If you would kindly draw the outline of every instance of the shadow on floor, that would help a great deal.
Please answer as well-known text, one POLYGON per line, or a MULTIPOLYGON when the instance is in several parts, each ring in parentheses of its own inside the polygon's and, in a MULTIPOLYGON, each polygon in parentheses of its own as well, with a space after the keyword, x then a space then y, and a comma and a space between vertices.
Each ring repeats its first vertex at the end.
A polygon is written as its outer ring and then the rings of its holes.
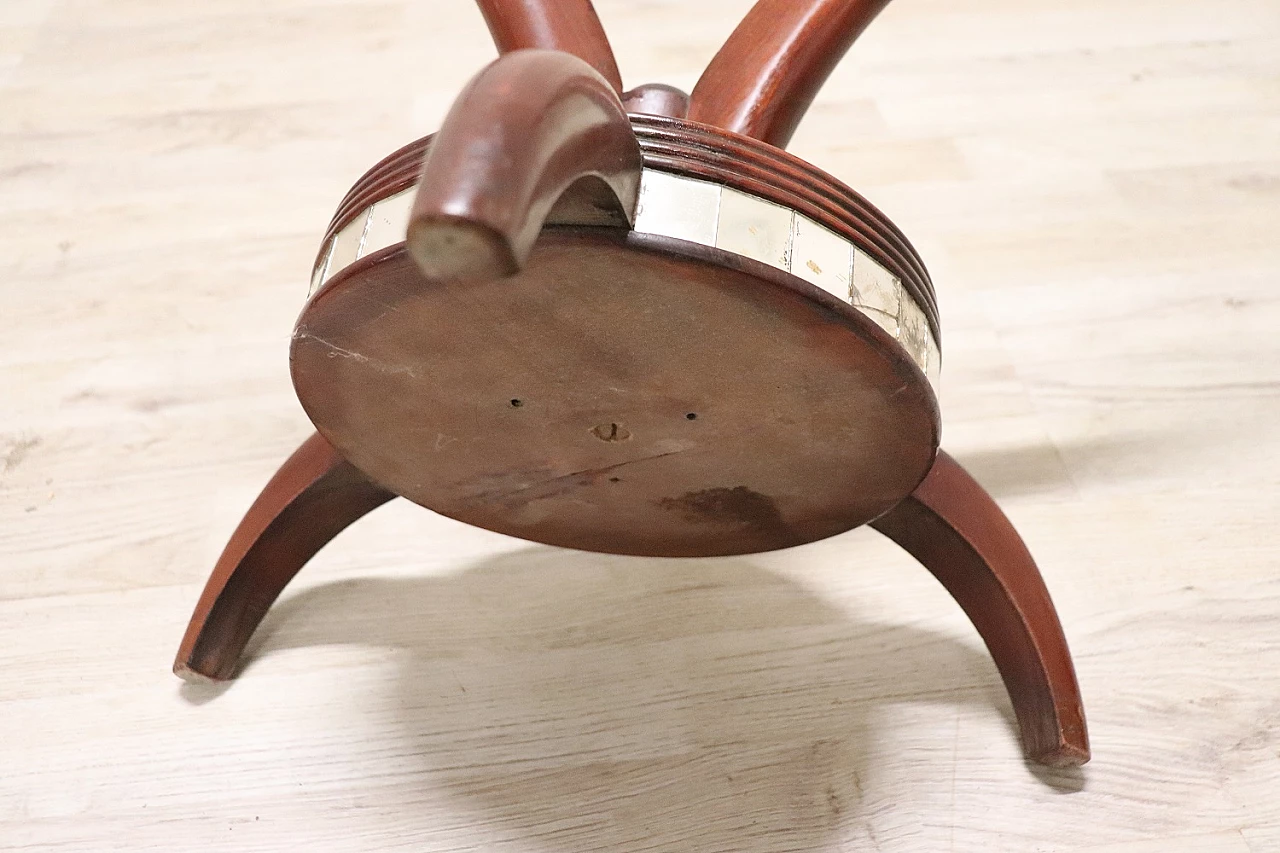
POLYGON ((1077 496, 1081 488, 1099 486, 1096 468, 1110 460, 1124 468, 1152 455, 1151 449, 1158 440, 1168 444, 1169 439, 1153 433, 1128 434, 1104 435, 1059 445, 1047 441, 1025 445, 1008 445, 954 454, 957 460, 997 500, 1030 495, 1050 496, 1054 495, 1077 496))
MULTIPOLYGON (((407 765, 459 799, 459 810, 492 828, 494 839, 559 853, 630 849, 746 851, 821 850, 834 844, 875 847, 866 798, 886 807, 869 777, 877 748, 877 721, 914 703, 974 703, 999 709, 1016 739, 1011 708, 986 652, 921 629, 863 622, 828 605, 792 581, 743 560, 647 560, 538 548, 492 558, 451 576, 410 579, 367 579, 323 585, 284 599, 269 615, 249 651, 249 659, 293 647, 346 643, 403 650, 395 725, 407 765)), ((931 730, 920 734, 921 761, 950 761, 952 744, 945 738, 930 755, 931 730)), ((1067 776, 1036 774, 1053 787, 1080 787, 1067 776)), ((199 702, 202 688, 192 688, 187 697, 199 702)))

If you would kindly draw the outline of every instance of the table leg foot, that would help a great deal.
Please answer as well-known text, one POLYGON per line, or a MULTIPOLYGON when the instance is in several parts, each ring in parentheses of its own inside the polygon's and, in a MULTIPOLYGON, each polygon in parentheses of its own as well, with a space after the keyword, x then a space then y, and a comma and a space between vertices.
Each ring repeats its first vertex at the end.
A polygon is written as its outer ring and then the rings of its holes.
POLYGON ((989 494, 952 458, 940 452, 934 468, 912 495, 871 525, 903 547, 935 575, 971 619, 992 655, 1010 694, 1028 758, 1039 763, 1058 766, 1080 765, 1089 760, 1090 752, 1086 724, 1075 672, 1061 625, 1042 577, 1020 536, 989 494))
POLYGON ((311 557, 346 527, 396 495, 374 484, 346 460, 324 439, 317 433, 304 442, 274 475, 243 518, 220 557, 193 614, 174 664, 174 672, 183 678, 224 680, 232 677, 247 642, 281 591, 311 557))

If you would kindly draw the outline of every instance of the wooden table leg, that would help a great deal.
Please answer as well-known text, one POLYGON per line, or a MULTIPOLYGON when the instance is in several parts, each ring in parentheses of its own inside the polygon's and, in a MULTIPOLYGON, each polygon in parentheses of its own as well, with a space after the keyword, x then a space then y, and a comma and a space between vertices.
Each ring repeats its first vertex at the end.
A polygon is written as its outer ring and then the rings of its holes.
POLYGON ((590 65, 609 82, 615 92, 622 92, 622 81, 611 46, 590 0, 477 0, 477 4, 485 19, 499 53, 504 55, 520 49, 558 50, 576 56, 590 65))
POLYGON ((1085 718, 1071 657, 1055 609, 1039 572, 1021 537, 988 493, 952 458, 940 451, 935 467, 912 495, 871 525, 903 547, 937 577, 969 616, 988 647, 1008 689, 1021 730, 1025 752, 1030 759, 1043 764, 1065 766, 1084 764, 1090 755, 1085 718))
POLYGON ((642 152, 618 94, 586 61, 559 51, 524 50, 504 55, 477 74, 458 96, 433 140, 418 187, 406 235, 406 248, 425 276, 435 282, 510 276, 524 266, 545 223, 629 227, 634 220, 643 163, 642 152))
POLYGON ((318 434, 314 434, 295 451, 268 483, 240 523, 220 557, 196 607, 174 663, 174 672, 183 678, 204 677, 221 680, 232 678, 247 642, 280 592, 313 555, 345 528, 396 495, 372 483, 318 434))
POLYGON ((691 94, 687 117, 784 148, 823 84, 850 46, 890 0, 758 0, 707 66, 691 94))

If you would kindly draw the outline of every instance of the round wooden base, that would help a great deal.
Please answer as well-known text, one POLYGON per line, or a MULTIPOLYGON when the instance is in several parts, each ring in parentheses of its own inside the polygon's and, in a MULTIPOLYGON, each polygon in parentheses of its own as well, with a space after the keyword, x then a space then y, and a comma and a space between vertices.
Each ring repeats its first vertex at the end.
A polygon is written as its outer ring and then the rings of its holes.
POLYGON ((593 551, 659 556, 708 556, 765 551, 821 539, 873 520, 904 499, 930 470, 938 444, 938 409, 930 384, 894 340, 857 310, 802 280, 743 257, 683 242, 609 229, 550 228, 544 232, 526 268, 512 277, 447 284, 425 280, 398 245, 363 259, 332 280, 309 302, 298 323, 290 356, 298 397, 321 433, 354 465, 385 487, 441 514, 524 539, 593 551))
MULTIPOLYGON (((517 50, 488 67, 463 90, 425 162, 426 138, 390 156, 359 180, 337 211, 312 273, 312 295, 296 326, 291 358, 298 396, 319 430, 277 472, 236 529, 198 603, 174 665, 183 677, 228 678, 269 606, 308 559, 341 530, 397 494, 474 525, 556 545, 637 555, 717 555, 760 551, 809 542, 869 521, 932 570, 970 616, 1006 681, 1030 758, 1047 764, 1078 765, 1089 757, 1088 738, 1071 660, 1047 591, 1019 535, 982 488, 938 447, 938 409, 928 375, 937 375, 940 339, 935 301, 925 268, 897 229, 852 190, 775 147, 695 122, 625 115, 608 80, 566 52, 517 50)), ((689 108, 783 142, 808 100, 779 111, 732 113, 764 91, 752 85, 727 102, 700 99, 701 83, 689 108)), ((845 5, 853 24, 879 9, 874 3, 845 5)), ((758 56, 760 42, 752 26, 746 57, 758 56)), ((756 19, 776 25, 776 9, 756 19)))

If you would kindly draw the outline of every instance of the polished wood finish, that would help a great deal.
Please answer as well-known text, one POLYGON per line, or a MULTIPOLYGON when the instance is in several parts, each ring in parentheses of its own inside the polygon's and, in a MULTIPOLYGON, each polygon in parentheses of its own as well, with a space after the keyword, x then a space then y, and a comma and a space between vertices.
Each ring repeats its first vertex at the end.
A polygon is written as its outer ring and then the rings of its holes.
POLYGON ((853 242, 857 247, 900 278, 926 316, 935 339, 942 340, 933 283, 915 248, 884 214, 853 189, 802 160, 772 146, 716 128, 654 116, 632 116, 632 122, 648 166, 728 186, 794 209, 853 242))
MULTIPOLYGON (((639 143, 645 166, 726 185, 796 210, 845 237, 902 280, 925 313, 935 338, 942 339, 933 284, 917 251, 886 215, 851 187, 783 150, 712 127, 655 115, 631 115, 632 128, 639 143)), ((406 145, 372 167, 352 186, 332 219, 322 242, 327 242, 367 206, 416 184, 434 137, 428 136, 406 145)))
POLYGON ((1090 751, 1081 697, 1070 655, 1055 609, 1035 562, 1012 524, 983 488, 952 457, 941 451, 930 473, 910 497, 870 526, 891 538, 929 569, 963 608, 979 632, 998 667, 1013 702, 1028 757, 1037 762, 1061 767, 1087 763, 1090 751))
MULTIPOLYGON (((945 327, 944 444, 1014 519, 1052 590, 1078 668, 1096 758, 1077 772, 1026 768, 999 674, 962 611, 911 557, 870 528, 772 555, 708 560, 614 558, 515 543, 393 500, 336 538, 291 582, 251 644, 252 666, 224 691, 165 677, 188 617, 228 535, 273 471, 310 432, 281 360, 324 223, 353 179, 399 143, 436 127, 463 82, 495 55, 478 13, 464 1, 175 3, 158 0, 3 0, 0 4, 0 248, 6 295, 0 368, 0 847, 11 853, 67 851, 401 853, 655 851, 959 853, 1273 853, 1280 848, 1277 699, 1280 695, 1280 461, 1278 372, 1280 159, 1275 142, 1280 20, 1267 0, 980 0, 894 3, 858 41, 802 124, 791 147, 874 200, 911 237, 937 282, 945 327)), ((633 80, 692 81, 750 2, 596 2, 633 80)))
MULTIPOLYGON (((938 441, 939 411, 925 378, 871 322, 844 301, 767 266, 697 246, 649 237, 630 238, 557 229, 544 232, 530 268, 514 276, 514 264, 492 266, 489 248, 458 243, 460 257, 480 270, 463 285, 450 276, 416 274, 394 245, 337 274, 311 301, 298 320, 290 356, 295 388, 312 421, 354 464, 388 488, 436 511, 481 527, 547 543, 612 553, 701 557, 768 550, 820 539, 877 517, 910 492, 926 473, 938 441), (626 438, 601 442, 593 429, 616 424, 626 438)), ((775 148, 701 125, 656 116, 631 117, 646 162, 664 170, 730 186, 804 213, 859 246, 903 280, 936 329, 932 286, 916 252, 886 217, 845 185, 775 148)), ((356 183, 328 229, 332 237, 364 206, 399 191, 424 162, 419 201, 429 192, 436 210, 502 210, 529 187, 562 186, 571 178, 545 179, 535 170, 555 161, 532 146, 507 149, 452 141, 474 138, 531 140, 528 112, 486 106, 470 126, 452 120, 472 114, 455 107, 441 132, 389 155, 356 183)), ((524 53, 501 58, 485 75, 510 67, 509 82, 469 87, 459 102, 482 101, 485 91, 506 92, 533 76, 517 64, 524 53)), ((590 153, 566 160, 583 169, 590 153)))
POLYGON ((597 71, 618 94, 622 91, 621 77, 609 42, 590 0, 476 0, 500 54, 530 48, 561 51, 578 57, 597 71))
POLYGON ((426 161, 408 227, 407 249, 424 275, 433 281, 511 275, 524 264, 545 222, 628 228, 634 215, 642 166, 641 153, 617 93, 585 62, 560 51, 522 50, 501 57, 469 82, 448 114, 426 161))
POLYGON ((605 229, 548 229, 521 272, 451 284, 424 279, 397 247, 374 254, 327 284, 304 309, 294 334, 290 361, 296 392, 313 423, 352 463, 384 486, 446 516, 525 539, 587 550, 647 556, 709 556, 761 552, 821 539, 876 518, 908 494, 927 472, 938 441, 938 406, 928 383, 901 348, 857 310, 772 267, 692 244, 605 229))
POLYGON ((822 85, 849 47, 890 0, 758 0, 709 64, 692 92, 688 116, 693 120, 709 124, 780 147, 785 147, 822 85))
POLYGON ((243 649, 274 601, 302 566, 338 533, 396 495, 372 483, 318 435, 313 435, 281 466, 252 505, 229 540, 195 608, 174 663, 174 672, 185 678, 227 679, 233 676, 243 649))
MULTIPOLYGON (((296 325, 290 356, 295 389, 320 434, 288 463, 251 512, 198 608, 176 669, 225 677, 271 601, 308 557, 345 525, 395 494, 446 516, 528 540, 592 551, 643 556, 720 556, 754 553, 813 542, 871 521, 940 578, 978 628, 1004 676, 1031 760, 1064 767, 1088 761, 1089 747, 1072 665, 1052 603, 1024 544, 995 504, 938 446, 938 403, 924 374, 897 339, 836 294, 719 246, 630 232, 645 164, 764 198, 752 234, 778 229, 789 248, 800 212, 839 238, 856 287, 857 264, 849 244, 882 265, 886 281, 900 280, 919 310, 900 321, 937 339, 939 326, 932 285, 915 252, 884 215, 821 171, 781 151, 825 77, 884 2, 792 4, 761 0, 715 58, 690 96, 649 85, 627 94, 629 104, 655 113, 628 117, 618 82, 596 70, 607 43, 589 6, 563 5, 554 21, 541 4, 484 4, 503 55, 465 86, 436 136, 388 156, 348 193, 330 227, 366 239, 343 226, 403 186, 406 174, 423 164, 404 242, 348 253, 309 300, 296 325), (271 550, 310 511, 323 521, 300 537, 301 551, 271 550), (522 49, 559 41, 594 43, 594 62, 560 50, 522 49), (588 36, 563 36, 575 14, 588 36)), ((726 226, 727 189, 717 197, 717 237, 726 226)))
POLYGON ((676 87, 663 84, 650 83, 642 85, 623 94, 622 98, 625 109, 628 113, 676 118, 684 118, 688 114, 690 99, 689 95, 676 87))

